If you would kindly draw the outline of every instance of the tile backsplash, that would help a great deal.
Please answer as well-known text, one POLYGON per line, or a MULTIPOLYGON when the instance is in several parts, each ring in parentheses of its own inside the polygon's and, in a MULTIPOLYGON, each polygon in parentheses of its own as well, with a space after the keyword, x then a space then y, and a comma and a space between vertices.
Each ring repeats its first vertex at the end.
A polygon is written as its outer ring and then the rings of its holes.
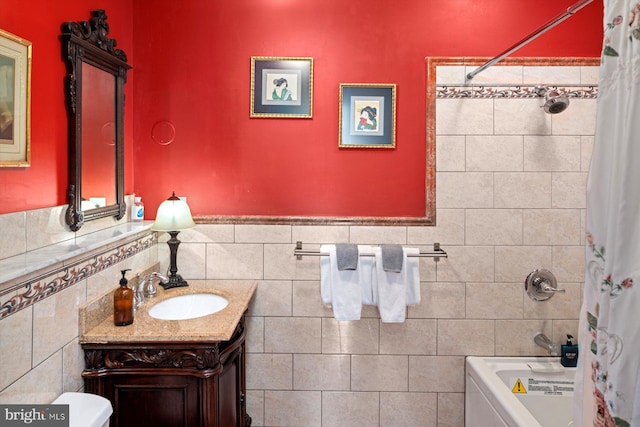
POLYGON ((89 223, 77 233, 66 231, 64 224, 64 205, 47 209, 0 215, 0 226, 6 231, 0 262, 0 358, 0 403, 50 403, 62 392, 83 390, 81 374, 84 364, 84 357, 78 341, 79 307, 88 301, 118 286, 119 270, 129 267, 135 273, 157 262, 157 249, 155 233, 130 227, 125 219, 119 222, 108 218, 89 223))

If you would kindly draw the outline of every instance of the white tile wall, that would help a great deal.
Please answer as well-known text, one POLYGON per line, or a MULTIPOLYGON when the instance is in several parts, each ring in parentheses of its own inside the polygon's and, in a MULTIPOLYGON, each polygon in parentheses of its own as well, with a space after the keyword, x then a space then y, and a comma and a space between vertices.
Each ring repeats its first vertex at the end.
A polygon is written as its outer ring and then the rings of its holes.
POLYGON ((421 426, 427 427, 436 426, 437 402, 435 394, 403 392, 382 392, 380 395, 380 426, 391 427, 411 427, 415 426, 415 420, 421 420, 421 426))
MULTIPOLYGON (((84 356, 78 341, 79 307, 87 301, 117 287, 121 269, 130 268, 133 272, 140 271, 157 262, 158 256, 157 246, 153 246, 115 265, 109 267, 0 320, 0 403, 26 403, 43 404, 50 403, 62 392, 83 390, 81 374, 84 367, 84 356)), ((67 231, 62 218, 65 206, 0 215, 0 228, 6 231, 0 251, 0 259, 75 238, 77 233, 67 231)), ((108 228, 116 222, 108 218, 92 222, 90 229, 108 228)), ((61 274, 46 275, 39 283, 50 283, 61 274)), ((3 301, 8 297, 7 290, 13 286, 4 284, 3 301)), ((110 253, 113 249, 106 249, 102 252, 110 253)))
POLYGON ((2 346, 2 363, 0 363, 0 389, 4 389, 31 369, 31 360, 33 340, 32 338, 33 308, 29 307, 7 318, 0 323, 0 346, 2 346), (20 345, 10 345, 13 343, 20 343, 20 345))

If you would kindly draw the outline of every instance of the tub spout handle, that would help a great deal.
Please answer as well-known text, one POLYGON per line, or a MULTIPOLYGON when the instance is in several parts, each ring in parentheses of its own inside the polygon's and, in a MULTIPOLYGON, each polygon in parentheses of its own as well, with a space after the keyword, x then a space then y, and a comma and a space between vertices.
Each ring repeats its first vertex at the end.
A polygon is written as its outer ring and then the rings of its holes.
POLYGON ((535 281, 534 286, 538 287, 539 291, 550 294, 559 293, 564 293, 567 291, 564 289, 560 289, 552 287, 548 282, 542 279, 538 278, 535 281))

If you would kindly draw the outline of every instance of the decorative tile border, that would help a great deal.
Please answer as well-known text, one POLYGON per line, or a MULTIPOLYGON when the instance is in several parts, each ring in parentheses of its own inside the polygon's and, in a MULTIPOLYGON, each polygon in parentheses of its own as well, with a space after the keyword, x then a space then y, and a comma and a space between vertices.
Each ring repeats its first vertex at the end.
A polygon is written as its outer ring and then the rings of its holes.
POLYGON ((436 88, 436 98, 440 99, 463 98, 492 98, 511 99, 534 98, 543 98, 543 96, 539 95, 537 89, 541 87, 558 92, 560 96, 565 96, 572 98, 595 99, 598 94, 598 89, 597 85, 564 86, 540 85, 521 85, 517 86, 499 85, 480 85, 476 86, 458 85, 438 85, 436 88))
POLYGON ((5 290, 0 297, 0 319, 4 318, 34 304, 47 297, 63 290, 101 271, 148 249, 157 244, 157 233, 150 233, 149 235, 127 242, 114 248, 110 248, 101 253, 80 259, 70 264, 53 269, 42 275, 17 284, 5 290))

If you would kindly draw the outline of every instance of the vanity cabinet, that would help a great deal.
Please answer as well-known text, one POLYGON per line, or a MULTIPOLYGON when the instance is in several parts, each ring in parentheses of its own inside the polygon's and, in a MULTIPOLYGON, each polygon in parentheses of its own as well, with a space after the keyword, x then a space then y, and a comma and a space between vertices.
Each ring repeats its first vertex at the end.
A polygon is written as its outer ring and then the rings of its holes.
POLYGON ((175 427, 250 426, 251 418, 246 414, 245 345, 245 319, 243 315, 230 340, 216 343, 197 343, 173 341, 169 342, 82 344, 85 355, 85 369, 83 373, 85 391, 106 397, 111 401, 114 411, 111 420, 111 427, 175 427))

